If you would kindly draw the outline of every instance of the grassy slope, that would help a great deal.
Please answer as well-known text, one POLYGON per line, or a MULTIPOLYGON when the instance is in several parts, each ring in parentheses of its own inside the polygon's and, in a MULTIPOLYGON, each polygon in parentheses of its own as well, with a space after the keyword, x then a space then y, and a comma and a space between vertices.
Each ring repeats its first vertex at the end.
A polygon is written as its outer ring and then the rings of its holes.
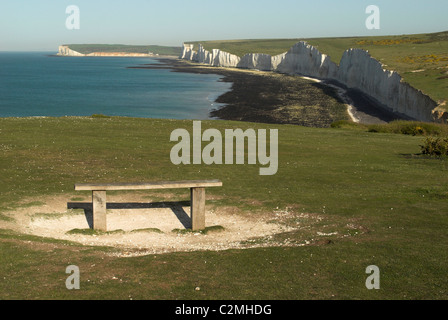
MULTIPOLYGON (((81 194, 72 191, 74 183, 93 181, 123 181, 197 179, 217 178, 224 182, 224 188, 209 190, 211 194, 224 196, 213 205, 230 205, 238 203, 239 208, 255 212, 289 208, 297 212, 317 213, 324 217, 319 230, 344 234, 349 225, 358 225, 364 231, 351 237, 323 236, 317 240, 334 241, 331 245, 242 250, 234 250, 218 253, 211 252, 181 253, 125 259, 105 256, 102 248, 95 249, 0 231, 0 298, 155 299, 387 299, 448 299, 446 270, 448 258, 447 210, 448 192, 448 164, 446 159, 434 159, 416 156, 423 138, 392 134, 377 134, 354 130, 310 128, 222 121, 203 121, 203 130, 212 126, 222 132, 228 128, 279 128, 279 173, 271 178, 258 176, 258 166, 173 166, 168 158, 171 149, 170 134, 174 129, 185 128, 191 131, 191 121, 114 118, 49 118, 44 119, 0 119, 0 204, 0 213, 15 206, 26 197, 66 194, 68 200, 81 194), (74 292, 65 289, 65 268, 73 263, 81 268, 81 290, 74 292), (382 270, 381 291, 369 291, 365 289, 366 267, 375 264, 382 270)), ((301 241, 310 237, 306 229, 299 232, 279 236, 301 241)))
POLYGON ((398 71, 408 83, 423 91, 437 101, 441 100, 448 101, 448 31, 439 33, 396 36, 367 37, 325 38, 301 39, 246 40, 191 42, 196 44, 201 42, 207 50, 214 48, 220 49, 241 56, 248 53, 264 53, 272 55, 280 54, 287 51, 291 46, 299 41, 303 40, 318 48, 322 52, 330 56, 335 63, 339 63, 344 51, 350 48, 358 48, 369 50, 372 56, 382 62, 389 69, 398 71), (411 71, 423 70, 425 71, 415 73, 411 71))
POLYGON ((69 47, 73 50, 79 52, 83 54, 87 54, 95 52, 115 52, 138 53, 146 53, 151 52, 155 54, 166 55, 174 55, 178 56, 181 52, 181 47, 172 47, 153 45, 143 45, 139 46, 135 45, 129 45, 111 44, 113 45, 105 44, 70 44, 69 47))

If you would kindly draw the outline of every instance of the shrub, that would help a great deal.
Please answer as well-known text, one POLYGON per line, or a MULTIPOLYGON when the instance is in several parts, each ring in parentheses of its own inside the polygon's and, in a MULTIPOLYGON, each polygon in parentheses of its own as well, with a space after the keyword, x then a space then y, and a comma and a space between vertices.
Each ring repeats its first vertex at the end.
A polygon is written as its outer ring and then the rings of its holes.
POLYGON ((358 129, 365 129, 365 126, 361 124, 348 120, 338 120, 340 121, 336 121, 331 124, 331 128, 341 128, 358 129))
POLYGON ((424 135, 431 135, 438 136, 442 134, 442 129, 440 125, 430 123, 411 121, 404 121, 394 121, 387 124, 381 125, 371 125, 367 128, 369 132, 385 133, 393 133, 409 135, 417 136, 424 135))
POLYGON ((398 125, 400 133, 410 135, 416 136, 419 135, 440 135, 441 131, 441 129, 437 126, 433 124, 428 123, 414 122, 405 122, 401 123, 398 123, 398 125))
POLYGON ((380 125, 374 124, 376 125, 369 125, 368 128, 368 132, 377 133, 392 133, 392 132, 389 128, 384 125, 380 125))
POLYGON ((448 156, 448 138, 440 138, 428 137, 425 141, 423 145, 421 146, 422 150, 422 153, 426 155, 439 156, 448 156))
POLYGON ((102 114, 94 114, 90 117, 93 118, 110 118, 112 117, 102 114))

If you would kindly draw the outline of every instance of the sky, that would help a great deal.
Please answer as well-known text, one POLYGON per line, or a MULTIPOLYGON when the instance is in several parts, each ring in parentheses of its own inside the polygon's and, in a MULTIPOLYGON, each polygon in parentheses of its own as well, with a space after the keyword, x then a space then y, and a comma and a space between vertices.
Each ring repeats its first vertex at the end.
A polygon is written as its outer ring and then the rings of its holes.
POLYGON ((442 0, 312 0, 175 0, 38 0, 0 0, 0 51, 57 51, 58 46, 62 44, 88 43, 180 46, 183 42, 213 40, 284 38, 340 37, 346 36, 394 35, 448 31, 448 0, 442 0), (376 5, 380 11, 380 29, 369 30, 366 26, 366 20, 371 15, 366 13, 366 8, 370 5, 376 5), (66 25, 66 20, 72 16, 66 13, 66 8, 72 4, 79 8, 79 29, 69 30, 66 25))

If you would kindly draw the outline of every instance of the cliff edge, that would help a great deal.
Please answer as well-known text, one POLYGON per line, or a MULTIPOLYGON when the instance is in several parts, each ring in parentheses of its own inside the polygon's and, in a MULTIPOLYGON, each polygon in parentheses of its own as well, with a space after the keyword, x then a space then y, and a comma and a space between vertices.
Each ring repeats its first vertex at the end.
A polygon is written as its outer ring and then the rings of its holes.
POLYGON ((255 69, 263 71, 269 71, 306 76, 324 80, 335 81, 350 89, 356 89, 370 96, 386 109, 407 118, 428 122, 446 122, 447 112, 441 115, 436 102, 421 91, 404 82, 402 78, 397 72, 384 69, 383 65, 371 56, 368 51, 357 49, 350 49, 345 51, 341 60, 339 66, 331 60, 329 56, 323 54, 316 48, 302 41, 294 45, 288 52, 275 56, 255 53, 247 54, 241 58, 235 55, 214 48, 212 52, 205 50, 203 46, 199 45, 198 51, 194 51, 194 46, 190 44, 184 44, 180 58, 217 67, 228 67, 250 69, 255 69))

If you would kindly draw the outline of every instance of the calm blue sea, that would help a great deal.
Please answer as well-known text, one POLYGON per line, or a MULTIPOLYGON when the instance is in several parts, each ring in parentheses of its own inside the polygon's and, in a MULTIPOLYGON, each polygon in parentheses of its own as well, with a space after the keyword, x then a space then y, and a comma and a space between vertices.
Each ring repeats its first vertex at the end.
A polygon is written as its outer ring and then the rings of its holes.
POLYGON ((147 58, 90 57, 53 57, 48 53, 14 53, 0 52, 0 117, 57 116, 89 116, 93 114, 150 118, 193 119, 203 120, 209 118, 209 112, 220 105, 214 102, 216 98, 230 89, 231 84, 218 81, 222 78, 217 75, 206 75, 170 72, 169 70, 131 69, 126 67, 159 62, 155 59, 147 58))

